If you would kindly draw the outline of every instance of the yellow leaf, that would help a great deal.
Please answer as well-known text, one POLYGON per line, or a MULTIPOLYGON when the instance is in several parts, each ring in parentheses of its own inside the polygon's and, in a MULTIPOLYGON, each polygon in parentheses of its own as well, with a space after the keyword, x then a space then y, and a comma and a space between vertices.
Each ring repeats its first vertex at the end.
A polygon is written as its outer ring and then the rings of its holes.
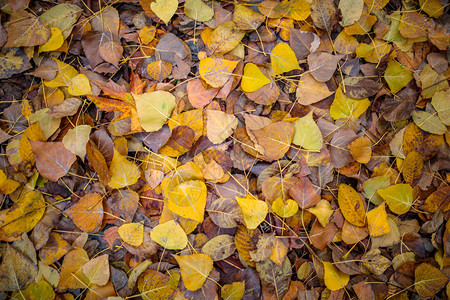
POLYGON ((184 7, 185 14, 192 19, 200 22, 204 22, 208 21, 213 17, 214 13, 213 9, 201 0, 186 0, 184 7))
POLYGON ((200 60, 199 67, 199 72, 202 79, 208 84, 215 88, 220 88, 231 78, 233 70, 235 69, 239 61, 233 61, 220 58, 211 57, 207 57, 207 58, 200 60))
POLYGON ((283 201, 282 197, 278 197, 272 204, 272 210, 279 216, 283 218, 288 218, 296 214, 298 210, 298 205, 295 201, 291 199, 287 199, 286 201, 283 201))
POLYGON ((326 287, 330 290, 333 291, 339 290, 343 288, 348 284, 350 276, 346 274, 341 271, 336 267, 335 268, 334 264, 329 262, 323 261, 324 269, 324 279, 326 287))
POLYGON ((64 42, 64 38, 62 32, 59 28, 53 27, 50 28, 51 32, 51 35, 49 40, 43 45, 39 46, 39 52, 43 52, 54 51, 58 49, 62 46, 64 42))
POLYGON ((233 21, 227 21, 216 28, 212 31, 210 35, 202 34, 202 38, 206 45, 208 54, 219 53, 223 53, 228 52, 234 49, 240 42, 245 35, 245 31, 238 29, 236 25, 233 21))
POLYGON ((53 59, 57 65, 57 72, 56 77, 49 81, 44 80, 44 84, 48 87, 68 87, 71 82, 72 78, 74 78, 78 73, 78 72, 75 68, 70 65, 60 61, 58 59, 54 58, 53 59))
POLYGON ((378 194, 385 200, 391 211, 397 214, 403 214, 408 212, 413 202, 413 191, 412 187, 408 184, 398 184, 382 189, 378 189, 378 194))
POLYGON ((157 1, 151 3, 150 6, 152 10, 161 20, 167 24, 175 13, 178 7, 178 0, 155 0, 157 1))
POLYGON ((245 290, 245 282, 243 281, 239 281, 237 282, 233 282, 230 284, 223 285, 221 289, 221 296, 223 300, 241 300, 244 294, 245 290))
POLYGON ((220 261, 225 259, 232 255, 236 249, 234 238, 233 236, 225 234, 219 235, 211 239, 204 244, 201 251, 211 257, 215 261, 220 261))
POLYGON ((91 85, 90 87, 89 79, 83 74, 79 74, 72 78, 72 79, 68 87, 68 91, 71 95, 76 96, 83 96, 88 94, 92 94, 91 85))
POLYGON ((45 210, 45 201, 41 193, 37 191, 30 191, 17 200, 5 213, 3 223, 0 229, 0 237, 17 237, 21 235, 25 232, 31 231, 44 214, 45 210))
POLYGON ((313 118, 313 112, 311 111, 310 113, 294 122, 294 136, 292 142, 294 144, 302 147, 308 150, 318 151, 322 148, 323 144, 322 134, 318 126, 313 118))
POLYGON ((414 272, 415 278, 414 287, 418 294, 422 298, 430 298, 434 296, 448 281, 447 276, 435 267, 426 263, 422 263, 416 268, 414 272))
POLYGON ((419 4, 421 9, 431 17, 436 18, 440 17, 443 14, 445 6, 443 6, 439 0, 419 0, 419 4))
POLYGON ((173 250, 177 250, 184 249, 187 244, 187 237, 185 232, 181 226, 174 220, 170 220, 170 221, 160 224, 153 228, 151 232, 151 238, 157 243, 163 247, 167 249, 173 250))
POLYGON ((133 97, 136 103, 136 107, 139 120, 143 129, 149 132, 153 132, 159 130, 164 124, 170 116, 172 112, 176 105, 175 98, 172 94, 166 91, 155 91, 136 95, 133 93, 133 97))
POLYGON ((194 254, 190 255, 185 255, 181 256, 175 255, 174 257, 179 265, 181 270, 181 276, 183 280, 185 286, 187 290, 193 291, 197 290, 202 287, 213 267, 213 261, 208 255, 204 254, 194 254))
POLYGON ((344 184, 340 184, 338 192, 338 203, 342 213, 345 219, 350 223, 357 226, 365 226, 365 219, 366 215, 364 205, 362 200, 359 194, 351 186, 344 184))
POLYGON ((248 195, 244 198, 235 197, 243 213, 244 220, 245 224, 248 229, 256 229, 259 225, 265 219, 268 212, 268 208, 267 204, 263 201, 256 199, 250 194, 246 194, 248 195))
POLYGON ((253 92, 259 89, 265 85, 271 82, 271 80, 264 75, 261 71, 255 64, 251 63, 247 63, 244 68, 244 72, 241 83, 241 90, 247 93, 253 92))
POLYGON ((413 186, 415 186, 421 177, 423 172, 423 158, 421 154, 415 151, 410 151, 404 160, 401 171, 405 182, 413 186))
POLYGON ((110 271, 108 258, 108 254, 103 254, 105 255, 98 256, 92 259, 82 266, 82 270, 84 274, 87 278, 89 286, 94 285, 104 286, 108 283, 110 276, 110 271))
POLYGON ((0 193, 6 195, 8 195, 14 192, 20 185, 20 183, 14 180, 10 179, 9 180, 3 170, 0 169, 0 193))
POLYGON ((237 128, 238 124, 238 119, 234 115, 230 114, 217 110, 206 110, 207 119, 206 123, 207 127, 207 136, 210 141, 215 144, 219 144, 225 141, 233 132, 233 130, 237 128))
POLYGON ((348 118, 357 118, 363 114, 371 104, 368 98, 362 99, 360 100, 351 98, 345 95, 342 90, 340 85, 335 93, 335 97, 331 106, 330 107, 330 114, 333 119, 348 118))
POLYGON ((396 93, 402 89, 407 83, 413 79, 412 73, 410 71, 394 60, 388 62, 387 70, 386 68, 384 75, 384 78, 388 84, 390 89, 392 93, 396 93))
POLYGON ((273 49, 271 53, 271 62, 273 70, 277 75, 296 69, 300 69, 297 59, 294 52, 288 44, 284 43, 278 43, 273 49))
POLYGON ((89 140, 91 130, 91 126, 87 125, 80 125, 68 130, 62 141, 64 145, 68 150, 74 154, 78 155, 82 159, 84 159, 86 152, 86 145, 89 140))
POLYGON ((445 126, 450 126, 450 101, 447 100, 450 99, 450 89, 448 89, 444 91, 439 91, 435 93, 432 97, 432 99, 431 103, 436 111, 439 117, 443 124, 447 125, 445 126))
POLYGON ((144 27, 138 31, 139 37, 142 44, 147 44, 151 42, 154 38, 156 33, 156 27, 154 26, 146 26, 144 27))
POLYGON ((322 226, 323 227, 327 227, 325 226, 329 223, 329 219, 333 214, 333 210, 329 201, 321 199, 314 207, 307 209, 310 213, 311 213, 315 215, 322 226))
POLYGON ((365 137, 360 137, 354 140, 351 144, 347 146, 350 151, 350 152, 355 160, 360 163, 367 163, 370 161, 372 153, 371 147, 372 143, 370 139, 364 136, 365 137))
POLYGON ((382 204, 367 213, 367 221, 368 225, 369 233, 371 237, 376 237, 381 236, 390 232, 391 230, 387 218, 387 216, 384 203, 382 203, 382 204))
POLYGON ((168 206, 169 210, 178 215, 184 218, 190 219, 199 222, 203 221, 206 202, 206 198, 207 192, 206 186, 204 182, 199 180, 191 180, 180 183, 174 187, 174 188, 167 192, 168 202, 168 206))
POLYGON ((87 279, 82 270, 82 266, 90 260, 85 250, 81 248, 77 248, 67 253, 65 257, 62 264, 58 289, 71 289, 86 288, 87 284, 87 279))
POLYGON ((128 160, 123 156, 114 148, 114 155, 110 166, 111 178, 108 184, 111 188, 115 189, 119 189, 133 184, 137 182, 141 175, 141 173, 138 166, 132 162, 128 160))
POLYGON ((118 229, 119 236, 120 236, 123 241, 130 245, 135 247, 139 247, 143 242, 144 236, 144 225, 141 223, 126 223, 128 224, 121 225, 118 229))
POLYGON ((263 15, 241 4, 236 4, 234 10, 233 17, 233 21, 235 22, 237 27, 242 30, 256 30, 261 25, 265 18, 263 15))
POLYGON ((79 228, 85 232, 90 233, 99 231, 101 227, 103 219, 103 209, 102 198, 99 193, 94 192, 90 192, 80 199, 72 206, 68 208, 65 212, 66 215, 71 218, 75 225, 79 228))

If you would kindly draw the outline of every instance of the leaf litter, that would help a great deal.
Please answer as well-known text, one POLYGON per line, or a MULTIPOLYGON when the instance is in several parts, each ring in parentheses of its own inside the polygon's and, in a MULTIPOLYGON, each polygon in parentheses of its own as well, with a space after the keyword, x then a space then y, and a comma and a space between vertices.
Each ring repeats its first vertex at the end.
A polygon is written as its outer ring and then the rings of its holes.
POLYGON ((441 1, 306 0, 222 1, 185 0, 93 1, 8 1, 2 2, 0 36, 0 90, 2 117, 0 121, 0 298, 23 299, 173 299, 371 299, 449 297, 450 181, 449 36, 446 16, 450 8, 441 1))

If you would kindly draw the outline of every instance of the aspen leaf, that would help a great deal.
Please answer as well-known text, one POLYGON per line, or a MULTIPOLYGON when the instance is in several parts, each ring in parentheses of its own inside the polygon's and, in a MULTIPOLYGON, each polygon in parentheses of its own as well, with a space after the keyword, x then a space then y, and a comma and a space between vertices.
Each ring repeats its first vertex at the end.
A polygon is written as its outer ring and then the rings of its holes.
MULTIPOLYGON (((242 39, 245 35, 245 31, 238 29, 236 24, 232 21, 227 21, 216 28, 211 34, 210 38, 205 40, 202 34, 202 38, 204 41, 208 51, 206 52, 209 54, 220 53, 224 53, 228 52, 232 50, 240 43, 242 39)), ((197 1, 202 1, 200 0, 194 0, 197 1)))
POLYGON ((74 4, 68 3, 63 3, 52 7, 40 15, 39 19, 45 24, 49 27, 55 27, 61 30, 63 35, 65 39, 68 38, 77 20, 82 13, 83 9, 78 6, 74 4))
POLYGON ((305 149, 318 151, 322 148, 323 144, 322 134, 319 128, 313 118, 313 112, 311 111, 310 113, 294 122, 294 130, 295 128, 294 135, 292 141, 293 144, 303 147, 305 149))
POLYGON ((339 206, 343 215, 348 222, 354 225, 359 226, 365 226, 365 221, 366 216, 365 209, 363 202, 359 194, 350 186, 345 184, 340 184, 338 192, 338 200, 339 206))
POLYGON ((10 291, 18 291, 22 292, 22 290, 34 282, 38 272, 37 266, 31 261, 27 255, 15 247, 14 243, 13 245, 5 244, 5 249, 2 256, 3 256, 2 262, 0 266, 0 271, 2 275, 0 283, 0 289, 5 292, 10 291))
POLYGON ((327 0, 315 0, 311 2, 311 18, 313 21, 315 26, 326 31, 326 32, 330 33, 333 25, 335 24, 337 10, 333 1, 327 0))
POLYGON ((419 38, 427 34, 426 23, 426 18, 425 16, 414 11, 406 11, 408 12, 403 12, 398 29, 400 33, 403 37, 411 39, 415 38, 419 38))
POLYGON ((272 204, 272 210, 279 216, 283 218, 288 218, 296 214, 298 210, 298 206, 296 202, 292 199, 288 199, 285 201, 280 197, 278 197, 272 204))
POLYGON ((185 286, 187 290, 194 291, 200 289, 206 280, 213 267, 213 261, 208 255, 199 253, 199 254, 184 255, 182 256, 175 255, 174 257, 179 265, 181 270, 181 276, 183 280, 185 286))
POLYGON ((206 110, 206 116, 207 136, 210 141, 215 144, 219 144, 223 142, 232 134, 233 130, 237 128, 238 122, 237 118, 234 116, 218 110, 206 110))
POLYGON ((430 133, 435 134, 441 135, 447 132, 447 128, 446 127, 436 115, 433 115, 425 111, 413 111, 412 113, 412 117, 415 124, 420 128, 425 131, 430 133))
POLYGON ((237 282, 233 282, 230 284, 223 285, 221 289, 221 295, 222 299, 227 300, 240 300, 244 296, 245 288, 245 282, 243 281, 239 281, 237 282))
POLYGON ((407 83, 413 79, 412 73, 407 69, 399 63, 394 60, 388 62, 387 70, 386 68, 384 75, 384 78, 388 84, 390 89, 394 93, 396 93, 402 89, 407 83))
POLYGON ((234 241, 234 237, 230 235, 218 235, 205 243, 205 244, 202 248, 202 252, 206 254, 214 260, 212 261, 218 261, 223 260, 227 258, 233 254, 236 249, 235 243, 234 241))
POLYGON ((153 62, 148 65, 146 70, 148 75, 153 79, 160 82, 167 78, 172 72, 172 64, 168 62, 160 60, 158 60, 153 62))
POLYGON ((403 137, 403 141, 402 145, 404 153, 407 155, 410 151, 415 151, 421 154, 424 161, 427 161, 438 153, 440 148, 444 141, 443 136, 428 133, 422 130, 412 121, 406 128, 403 137))
POLYGON ((41 176, 52 181, 56 181, 63 176, 66 175, 72 165, 76 161, 76 156, 68 150, 65 147, 62 142, 36 142, 32 140, 29 140, 34 156, 36 160, 36 166, 41 176))
POLYGON ((250 92, 253 92, 259 89, 265 85, 271 82, 271 80, 264 75, 261 71, 255 64, 251 63, 247 63, 244 68, 244 73, 242 77, 241 84, 241 90, 247 93, 250 92))
POLYGON ((414 272, 415 278, 414 287, 416 291, 420 297, 425 298, 433 297, 448 281, 447 276, 438 269, 426 263, 422 263, 417 267, 414 272))
POLYGON ((362 260, 362 265, 363 269, 367 270, 376 275, 380 275, 384 273, 387 268, 391 266, 391 262, 392 261, 380 254, 381 252, 378 248, 374 248, 369 251, 363 255, 364 256, 360 259, 362 260))
POLYGON ((114 155, 110 165, 111 178, 108 184, 111 188, 115 189, 119 189, 133 184, 137 182, 137 181, 141 176, 141 172, 138 166, 132 162, 128 160, 123 156, 114 148, 114 155))
POLYGON ((172 112, 176 105, 175 101, 175 97, 170 93, 166 91, 155 91, 141 94, 133 95, 133 97, 136 103, 136 108, 140 123, 143 129, 149 132, 153 132, 159 130, 164 124, 170 116, 172 112))
MULTIPOLYGON (((152 10, 163 22, 167 24, 175 13, 178 7, 178 0, 155 0, 157 1, 151 3, 150 6, 152 10)), ((188 2, 190 1, 185 1, 188 2)))
POLYGON ((291 123, 284 121, 278 121, 270 124, 260 129, 252 131, 252 133, 255 137, 258 145, 264 149, 264 158, 269 161, 277 160, 282 158, 286 153, 289 149, 292 139, 294 135, 294 127, 291 123))
POLYGON ((78 75, 78 73, 76 69, 70 65, 63 62, 53 57, 53 61, 55 61, 57 66, 57 73, 55 77, 51 80, 48 81, 44 80, 44 84, 48 87, 65 87, 69 86, 73 78, 78 75))
POLYGON ((343 27, 351 25, 358 21, 362 13, 364 6, 364 1, 362 0, 343 0, 345 1, 340 1, 338 7, 340 10, 343 18, 341 22, 340 23, 343 27))
POLYGON ((152 269, 146 269, 139 278, 137 283, 139 291, 142 293, 142 298, 146 300, 161 300, 170 298, 174 292, 178 284, 180 277, 180 273, 172 273, 171 276, 162 273, 152 269))
POLYGON ((450 126, 450 102, 447 100, 450 99, 450 89, 448 89, 444 91, 439 91, 434 94, 432 98, 431 103, 436 111, 437 111, 439 117, 442 123, 447 126, 450 126))
POLYGON ((50 29, 37 17, 29 13, 24 10, 21 10, 11 16, 8 27, 8 39, 5 48, 18 47, 28 47, 45 44, 51 36, 50 29))
POLYGON ((4 220, 1 228, 0 229, 0 236, 13 237, 18 237, 25 232, 31 231, 45 213, 45 201, 41 193, 35 190, 22 195, 6 212, 4 216, 4 220))
POLYGON ((335 97, 332 104, 330 108, 330 114, 333 119, 348 118, 357 118, 363 114, 371 104, 367 98, 359 100, 351 98, 345 95, 342 90, 341 86, 339 86, 335 93, 335 97))
POLYGON ((77 248, 67 253, 65 257, 62 264, 60 276, 60 280, 58 286, 59 289, 69 289, 85 288, 88 284, 88 280, 84 274, 82 268, 89 260, 89 258, 85 250, 81 248, 77 248))
POLYGON ((88 94, 92 94, 91 85, 90 87, 89 79, 83 74, 79 74, 72 78, 70 83, 68 87, 68 92, 73 96, 83 96, 88 94))
POLYGON ((314 78, 320 82, 325 82, 329 81, 336 70, 337 64, 344 55, 333 55, 329 53, 325 52, 321 52, 319 53, 315 52, 308 55, 307 59, 311 73, 314 78))
POLYGON ((45 299, 54 299, 56 295, 53 289, 53 288, 45 279, 41 278, 37 283, 36 281, 31 284, 25 289, 20 291, 20 296, 18 294, 17 296, 13 294, 11 299, 17 299, 18 297, 23 297, 26 299, 32 300, 45 299))
MULTIPOLYGON (((219 88, 213 88, 205 86, 201 79, 195 79, 188 82, 187 87, 188 98, 193 107, 198 108, 204 107, 212 101, 219 92, 219 88)), ((169 122, 170 125, 170 119, 169 122)))
POLYGON ((94 285, 103 286, 107 284, 109 280, 110 276, 110 270, 108 258, 108 253, 103 255, 99 256, 92 259, 82 266, 82 270, 88 281, 88 286, 94 285))
POLYGON ((412 187, 408 184, 397 184, 392 186, 378 190, 378 194, 385 200, 388 206, 391 211, 397 214, 403 214, 408 212, 413 202, 413 191, 412 187))
POLYGON ((152 240, 153 240, 164 248, 172 250, 180 250, 185 248, 187 244, 187 237, 185 232, 181 226, 174 220, 171 220, 164 223, 160 224, 153 228, 151 235, 152 240))
POLYGON ((268 208, 267 204, 263 201, 256 199, 251 194, 247 194, 246 198, 240 198, 236 196, 236 199, 242 211, 243 215, 244 223, 248 229, 256 229, 259 225, 265 219, 268 212, 268 208))
POLYGON ((437 0, 428 0, 430 1, 423 0, 419 0, 419 4, 421 9, 431 17, 437 18, 439 17, 443 14, 444 10, 445 7, 437 0))
POLYGON ((313 104, 322 100, 332 95, 334 93, 330 91, 325 83, 317 81, 310 73, 307 73, 302 76, 301 80, 298 85, 296 92, 296 96, 299 104, 306 105, 313 104))
POLYGON ((268 291, 273 294, 275 294, 276 299, 282 299, 287 292, 289 288, 291 275, 292 275, 291 264, 288 258, 286 257, 281 265, 274 263, 271 259, 267 259, 263 261, 256 264, 256 270, 258 271, 263 287, 268 291))
POLYGON ((271 62, 273 70, 277 75, 296 69, 300 69, 297 59, 294 53, 289 45, 285 43, 278 43, 274 48, 270 54, 271 58, 271 62))
POLYGON ((0 193, 6 195, 8 195, 14 192, 20 185, 20 183, 14 180, 10 179, 9 180, 3 170, 0 170, 0 193))
POLYGON ((374 209, 368 212, 367 215, 367 221, 368 225, 369 233, 371 237, 376 237, 381 236, 390 232, 391 230, 387 218, 387 216, 385 208, 385 204, 383 203, 374 209))
POLYGON ((62 141, 62 142, 67 149, 78 156, 82 159, 84 159, 86 152, 86 145, 89 140, 91 130, 91 126, 87 125, 80 125, 68 130, 62 141))
POLYGON ((199 180, 188 180, 177 185, 172 189, 168 191, 168 206, 169 210, 178 215, 185 218, 199 222, 203 221, 206 202, 207 191, 206 186, 204 182, 199 180))
POLYGON ((329 262, 323 261, 324 273, 324 279, 326 287, 330 290, 333 291, 339 290, 343 288, 348 284, 350 276, 344 273, 337 268, 334 264, 329 262))
POLYGON ((231 78, 233 70, 235 69, 239 61, 233 61, 220 58, 211 57, 207 57, 207 58, 200 60, 199 67, 199 72, 202 79, 208 84, 215 88, 221 87, 231 78))
POLYGON ((139 247, 143 242, 144 238, 144 225, 141 223, 126 223, 128 224, 121 225, 118 229, 119 236, 120 236, 123 241, 130 245, 135 247, 139 247))
MULTIPOLYGON (((205 22, 210 20, 213 17, 214 13, 213 9, 201 0, 187 0, 184 6, 184 10, 187 16, 194 20, 201 22, 205 22)), ((159 1, 162 2, 164 1, 159 1)))
POLYGON ((259 230, 255 229, 251 230, 242 225, 239 225, 235 235, 235 244, 240 257, 247 263, 251 266, 255 267, 255 263, 250 255, 250 251, 255 250, 256 248, 256 242, 259 238, 260 234, 259 230))
POLYGON ((372 148, 371 150, 372 143, 370 139, 364 136, 365 137, 360 137, 353 141, 348 147, 353 157, 357 162, 362 163, 367 163, 370 161, 372 153, 372 148))
POLYGON ((313 207, 306 209, 310 212, 316 216, 323 228, 324 227, 329 223, 330 216, 331 217, 332 216, 334 212, 329 201, 321 199, 314 207, 313 207))
POLYGON ((99 193, 90 192, 80 199, 73 205, 66 210, 65 214, 72 219, 76 226, 85 232, 90 233, 99 231, 101 227, 103 219, 103 209, 102 198, 99 193))
POLYGON ((410 184, 411 186, 415 186, 420 179, 422 175, 423 171, 423 160, 422 155, 415 151, 411 151, 406 157, 403 163, 401 172, 406 183, 410 184))
POLYGON ((301 177, 292 187, 289 191, 289 195, 296 201, 301 209, 309 208, 317 204, 320 200, 320 196, 317 192, 317 189, 313 185, 310 180, 306 177, 301 177))
POLYGON ((48 41, 44 44, 40 46, 39 47, 39 52, 43 52, 54 51, 58 49, 62 46, 64 42, 64 38, 60 29, 55 27, 51 27, 50 30, 51 35, 48 41))
POLYGON ((242 30, 256 30, 264 21, 265 17, 261 14, 245 6, 246 5, 236 4, 234 10, 233 17, 233 21, 235 22, 237 27, 242 30))

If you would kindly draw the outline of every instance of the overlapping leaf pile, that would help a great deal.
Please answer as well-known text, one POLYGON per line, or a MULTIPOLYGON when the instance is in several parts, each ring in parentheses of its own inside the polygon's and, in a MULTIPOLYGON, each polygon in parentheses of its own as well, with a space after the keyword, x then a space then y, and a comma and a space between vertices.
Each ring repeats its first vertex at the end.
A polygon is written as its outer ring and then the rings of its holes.
POLYGON ((251 299, 387 299, 426 298, 450 293, 447 277, 450 265, 450 160, 450 116, 448 6, 445 0, 394 1, 350 0, 216 1, 184 0, 94 1, 30 1, 1 0, 0 57, 1 126, 0 215, 0 298, 25 299, 251 299))

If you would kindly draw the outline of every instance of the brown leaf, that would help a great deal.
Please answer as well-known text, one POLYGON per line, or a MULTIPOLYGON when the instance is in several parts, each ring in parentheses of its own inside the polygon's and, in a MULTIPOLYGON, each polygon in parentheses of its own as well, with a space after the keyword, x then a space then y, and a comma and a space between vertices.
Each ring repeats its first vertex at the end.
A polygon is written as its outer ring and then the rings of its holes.
POLYGON ((336 17, 337 15, 337 9, 334 4, 333 0, 313 0, 311 4, 311 17, 314 23, 317 27, 326 31, 330 34, 331 30, 338 21, 336 17))
POLYGON ((271 161, 279 159, 283 157, 289 149, 294 133, 294 129, 292 123, 282 121, 273 123, 259 130, 251 131, 255 136, 258 143, 260 145, 264 148, 264 155, 266 160, 271 161))
POLYGON ((341 168, 345 166, 354 160, 350 152, 347 147, 352 141, 356 139, 356 135, 355 132, 349 129, 341 129, 334 135, 330 143, 331 148, 330 149, 331 161, 332 165, 336 168, 341 168))
POLYGON ((34 46, 41 45, 47 42, 50 37, 50 29, 41 22, 38 18, 24 10, 20 10, 12 15, 8 27, 8 40, 5 46, 6 48, 17 47, 29 47, 34 46))
POLYGON ((100 194, 94 192, 90 192, 76 202, 76 203, 64 212, 71 218, 75 225, 85 232, 90 233, 96 232, 100 230, 102 224, 103 218, 103 209, 102 198, 100 194))
POLYGON ((348 96, 355 99, 362 99, 370 97, 374 95, 384 86, 380 83, 378 83, 371 79, 362 77, 347 77, 344 81, 345 89, 344 93, 348 96))
POLYGON ((204 107, 212 101, 219 91, 219 88, 213 88, 209 87, 209 88, 205 87, 205 86, 200 79, 195 79, 188 82, 187 87, 187 92, 189 101, 193 107, 198 108, 204 107))
POLYGON ((301 177, 289 191, 290 196, 296 201, 301 209, 309 208, 315 206, 319 202, 321 198, 316 189, 311 182, 307 177, 301 177))
POLYGON ((314 52, 309 55, 307 59, 311 73, 314 77, 314 78, 320 82, 326 82, 331 79, 332 76, 336 70, 337 64, 344 55, 333 55, 329 53, 323 52, 318 53, 314 52))
POLYGON ((64 147, 63 143, 59 142, 36 142, 32 140, 29 140, 31 147, 32 147, 36 162, 36 166, 41 176, 52 181, 56 181, 63 176, 66 175, 72 165, 76 161, 76 156, 64 147))

